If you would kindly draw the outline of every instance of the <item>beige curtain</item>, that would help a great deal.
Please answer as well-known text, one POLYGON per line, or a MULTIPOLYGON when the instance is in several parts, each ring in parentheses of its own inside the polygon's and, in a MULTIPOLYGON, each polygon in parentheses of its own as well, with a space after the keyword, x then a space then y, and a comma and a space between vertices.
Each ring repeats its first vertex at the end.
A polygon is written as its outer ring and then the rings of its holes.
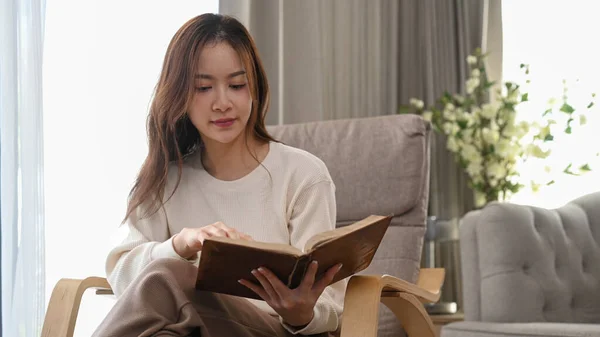
POLYGON ((269 0, 220 0, 220 12, 235 16, 246 25, 255 39, 268 74, 272 92, 272 102, 267 118, 268 124, 286 124, 322 120, 392 114, 397 111, 398 42, 399 2, 384 0, 334 0, 330 1, 310 0, 297 1, 269 0))
MULTIPOLYGON (((479 45, 493 53, 489 58, 492 75, 497 80, 501 75, 501 37, 500 0, 332 0, 328 1, 314 0, 293 1, 275 0, 220 0, 220 12, 237 17, 247 26, 256 41, 268 74, 272 93, 272 102, 267 118, 267 124, 286 124, 321 120, 393 114, 397 112, 399 104, 406 104, 412 96, 431 103, 445 91, 454 92, 462 91, 467 69, 465 58, 479 45)), ((472 192, 466 185, 466 177, 445 147, 445 139, 439 135, 433 135, 432 154, 430 213, 442 218, 459 217, 474 207, 472 192)))

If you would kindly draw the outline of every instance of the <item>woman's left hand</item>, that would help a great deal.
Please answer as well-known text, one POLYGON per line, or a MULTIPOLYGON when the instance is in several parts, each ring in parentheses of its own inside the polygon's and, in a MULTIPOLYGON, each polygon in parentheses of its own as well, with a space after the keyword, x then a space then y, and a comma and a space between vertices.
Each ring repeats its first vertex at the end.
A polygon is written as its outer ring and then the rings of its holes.
POLYGON ((263 267, 253 270, 252 273, 260 283, 260 286, 246 280, 239 280, 239 282, 253 291, 257 294, 282 317, 283 321, 292 326, 298 327, 307 325, 313 319, 313 309, 318 299, 324 290, 332 281, 341 268, 341 263, 328 269, 321 279, 315 282, 315 278, 318 267, 317 261, 313 261, 310 265, 306 274, 300 285, 294 289, 290 289, 284 284, 270 271, 263 267))

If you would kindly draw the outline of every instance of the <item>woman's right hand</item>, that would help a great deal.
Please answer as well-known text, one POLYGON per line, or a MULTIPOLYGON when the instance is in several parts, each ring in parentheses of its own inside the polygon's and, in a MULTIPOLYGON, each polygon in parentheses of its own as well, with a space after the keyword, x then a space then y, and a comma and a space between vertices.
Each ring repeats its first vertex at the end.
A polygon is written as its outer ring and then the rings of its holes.
POLYGON ((199 228, 185 228, 183 229, 173 237, 173 247, 176 253, 183 258, 189 259, 202 250, 203 243, 206 238, 215 237, 226 237, 234 239, 240 239, 249 241, 253 241, 250 236, 227 226, 221 222, 217 222, 210 225, 199 228))

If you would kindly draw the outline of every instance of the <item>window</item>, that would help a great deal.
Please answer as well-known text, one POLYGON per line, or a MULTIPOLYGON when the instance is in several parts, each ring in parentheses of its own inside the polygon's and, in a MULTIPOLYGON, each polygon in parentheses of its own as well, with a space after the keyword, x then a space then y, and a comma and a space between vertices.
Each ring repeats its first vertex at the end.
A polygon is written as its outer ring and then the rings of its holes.
MULTIPOLYGON (((520 118, 533 119, 541 115, 546 108, 548 101, 552 96, 560 100, 562 93, 562 79, 567 80, 569 100, 576 109, 584 110, 591 99, 591 93, 600 94, 600 51, 593 42, 595 33, 600 31, 600 22, 596 17, 600 4, 595 1, 528 1, 506 0, 502 3, 503 29, 503 80, 524 83, 522 72, 519 66, 522 62, 531 66, 529 94, 530 103, 522 106, 519 111, 520 118)), ((580 126, 578 119, 574 123, 573 134, 568 137, 557 135, 553 153, 547 160, 527 163, 521 169, 522 182, 528 186, 512 198, 512 202, 550 208, 558 207, 573 199, 588 193, 598 191, 600 184, 600 158, 596 155, 600 150, 600 113, 596 110, 589 113, 586 125, 580 126), (530 178, 545 174, 544 166, 552 166, 552 172, 544 177, 544 181, 556 180, 553 185, 542 187, 539 193, 533 194, 529 188, 530 178), (582 176, 568 176, 560 173, 570 161, 576 167, 589 161, 592 171, 582 176)))
MULTIPOLYGON (((113 0, 105 1, 54 0, 47 3, 44 66, 44 121, 46 221, 46 295, 48 301, 53 287, 60 278, 83 278, 89 276, 104 276, 104 261, 110 245, 110 239, 124 216, 127 195, 147 151, 145 123, 153 89, 157 82, 166 48, 175 31, 186 21, 205 12, 218 12, 218 0, 154 1, 113 0)), ((76 336, 90 336, 115 300, 110 298, 100 298, 85 294, 76 328, 76 336)))

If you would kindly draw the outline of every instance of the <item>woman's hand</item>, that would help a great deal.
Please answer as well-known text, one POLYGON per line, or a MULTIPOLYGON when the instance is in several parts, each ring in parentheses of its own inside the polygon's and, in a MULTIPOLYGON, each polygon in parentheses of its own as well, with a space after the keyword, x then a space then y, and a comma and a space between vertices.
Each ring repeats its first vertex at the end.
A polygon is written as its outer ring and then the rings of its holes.
POLYGON ((326 287, 333 281, 334 277, 343 266, 340 264, 330 268, 319 281, 315 282, 315 278, 318 267, 317 261, 313 261, 310 265, 306 274, 300 285, 294 289, 290 289, 284 284, 270 271, 263 267, 253 270, 252 273, 260 283, 260 286, 246 280, 239 280, 239 282, 253 291, 257 294, 271 306, 282 318, 288 325, 299 327, 307 325, 313 319, 313 309, 318 299, 326 287))
POLYGON ((192 257, 202 250, 203 243, 206 238, 215 237, 226 237, 234 239, 239 239, 252 241, 252 237, 227 226, 221 222, 217 222, 213 224, 199 228, 185 228, 173 237, 173 247, 176 253, 187 260, 192 257))

